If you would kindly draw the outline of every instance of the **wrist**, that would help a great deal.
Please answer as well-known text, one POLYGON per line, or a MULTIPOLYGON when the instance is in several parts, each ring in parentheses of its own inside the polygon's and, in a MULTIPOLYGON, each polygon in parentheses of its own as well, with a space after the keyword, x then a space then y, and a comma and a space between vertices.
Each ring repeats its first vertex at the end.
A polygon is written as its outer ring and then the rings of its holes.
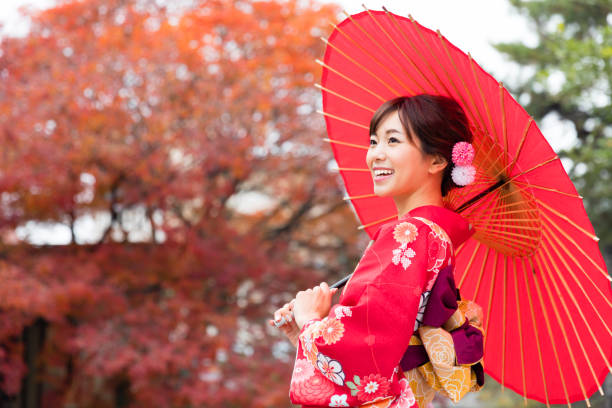
POLYGON ((309 322, 313 320, 317 320, 321 318, 317 315, 313 313, 310 314, 306 314, 302 316, 295 316, 295 321, 300 330, 302 330, 305 325, 309 322))

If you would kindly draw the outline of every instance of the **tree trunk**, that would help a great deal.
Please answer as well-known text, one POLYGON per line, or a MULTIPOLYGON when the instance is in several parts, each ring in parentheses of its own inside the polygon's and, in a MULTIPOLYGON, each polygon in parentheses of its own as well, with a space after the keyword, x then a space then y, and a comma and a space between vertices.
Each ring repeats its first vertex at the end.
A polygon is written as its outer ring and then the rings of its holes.
POLYGON ((43 347, 47 324, 44 319, 38 318, 33 324, 25 328, 22 335, 24 346, 24 354, 23 358, 28 370, 26 375, 22 382, 22 387, 20 395, 20 408, 37 408, 41 406, 42 398, 42 383, 39 381, 38 376, 40 370, 39 357, 43 347))

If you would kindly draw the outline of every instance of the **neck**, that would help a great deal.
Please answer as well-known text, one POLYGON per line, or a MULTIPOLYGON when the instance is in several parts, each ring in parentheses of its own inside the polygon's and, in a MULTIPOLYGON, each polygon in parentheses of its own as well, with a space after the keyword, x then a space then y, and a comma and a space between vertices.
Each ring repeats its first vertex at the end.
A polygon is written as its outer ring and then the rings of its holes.
POLYGON ((427 205, 443 206, 443 202, 439 186, 434 190, 427 188, 416 191, 409 195, 405 196, 397 196, 393 197, 396 206, 398 211, 398 218, 400 218, 415 208, 427 205))

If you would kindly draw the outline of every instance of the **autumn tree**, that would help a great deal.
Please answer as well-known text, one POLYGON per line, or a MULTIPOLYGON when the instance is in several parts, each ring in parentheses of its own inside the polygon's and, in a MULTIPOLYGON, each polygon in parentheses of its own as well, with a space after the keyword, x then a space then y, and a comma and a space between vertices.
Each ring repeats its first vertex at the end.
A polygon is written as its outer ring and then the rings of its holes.
POLYGON ((301 288, 348 273, 367 237, 357 234, 355 217, 341 199, 338 177, 329 171, 330 149, 323 144, 324 124, 315 111, 320 97, 314 86, 320 71, 314 60, 324 52, 320 39, 336 11, 334 7, 299 1, 229 1, 199 0, 181 3, 127 0, 62 1, 54 7, 32 15, 31 31, 23 38, 3 38, 0 47, 0 291, 0 394, 1 406, 77 406, 81 407, 172 406, 286 406, 292 352, 286 342, 264 324, 271 312, 301 288), (45 225, 63 226, 68 238, 59 245, 33 245, 20 231, 45 225))

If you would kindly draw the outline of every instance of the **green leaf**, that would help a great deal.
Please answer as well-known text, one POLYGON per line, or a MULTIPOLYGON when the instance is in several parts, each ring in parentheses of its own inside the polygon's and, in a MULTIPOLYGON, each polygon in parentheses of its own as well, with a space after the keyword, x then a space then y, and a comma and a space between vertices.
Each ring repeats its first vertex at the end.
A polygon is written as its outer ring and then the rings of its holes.
POLYGON ((359 376, 355 375, 353 379, 354 379, 354 382, 358 385, 360 385, 360 380, 359 376))

